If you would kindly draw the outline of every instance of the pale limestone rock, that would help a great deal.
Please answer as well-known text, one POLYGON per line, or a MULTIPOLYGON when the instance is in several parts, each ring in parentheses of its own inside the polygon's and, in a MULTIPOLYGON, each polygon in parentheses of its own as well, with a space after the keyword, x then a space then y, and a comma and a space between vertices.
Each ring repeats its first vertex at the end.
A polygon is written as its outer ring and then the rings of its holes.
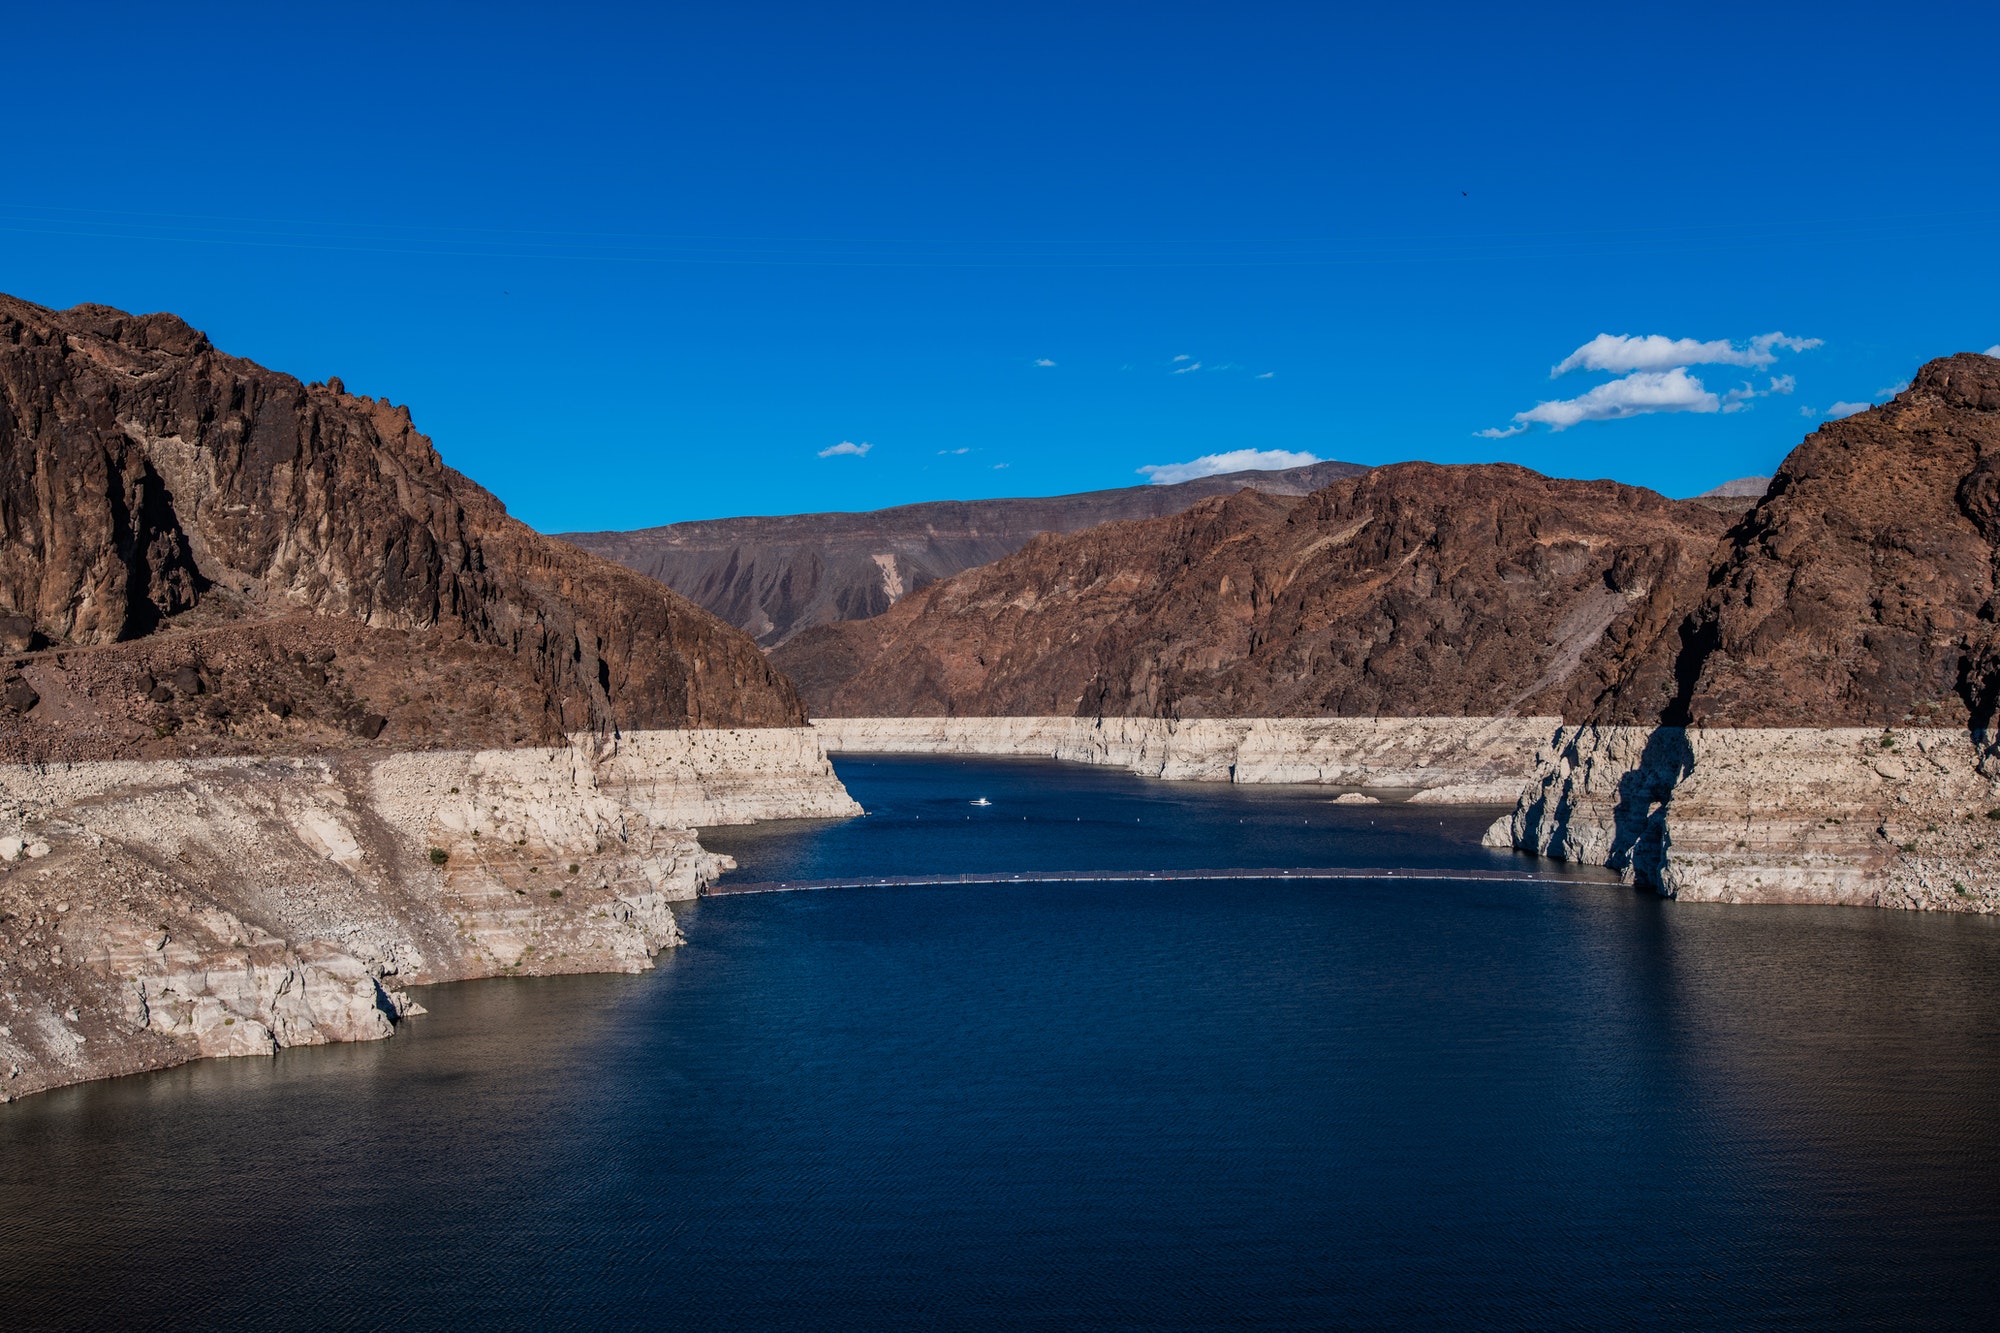
POLYGON ((829 752, 1027 755, 1118 766, 1148 777, 1245 783, 1307 783, 1418 793, 1413 799, 1447 803, 1507 803, 1515 799, 1532 772, 1535 752, 1561 724, 1557 718, 1390 718, 1176 719, 1109 717, 834 718, 812 723, 829 752))
POLYGON ((1998 799, 1981 766, 1990 766, 1988 749, 1966 733, 1940 729, 1698 729, 1623 727, 1564 727, 1538 757, 1536 775, 1508 821, 1509 840, 1519 848, 1616 869, 1628 880, 1685 900, 1828 903, 1990 912, 2000 909, 2000 826, 1985 817, 1998 799))
POLYGON ((279 1047, 387 1037, 400 1017, 423 1013, 408 986, 509 972, 644 971, 660 949, 683 942, 670 902, 692 897, 734 862, 703 850, 691 823, 858 814, 811 730, 801 728, 577 737, 556 748, 383 755, 0 766, 0 818, 46 823, 51 837, 96 849, 96 855, 57 857, 39 879, 0 878, 15 907, 51 913, 60 901, 81 909, 64 916, 64 941, 30 968, 12 932, 0 952, 11 990, 82 997, 77 1031, 51 1020, 26 1036, 0 1039, 0 1055, 21 1069, 13 1094, 203 1055, 267 1053, 279 1047))

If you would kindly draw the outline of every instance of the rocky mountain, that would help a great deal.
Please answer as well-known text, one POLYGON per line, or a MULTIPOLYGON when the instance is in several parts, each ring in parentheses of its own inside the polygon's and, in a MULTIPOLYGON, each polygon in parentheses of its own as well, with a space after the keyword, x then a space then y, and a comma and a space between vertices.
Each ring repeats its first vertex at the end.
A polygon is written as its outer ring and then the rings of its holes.
POLYGON ((1659 716, 1669 724, 1776 727, 1893 726, 1908 722, 1991 731, 2000 697, 2000 596, 2000 358, 1970 352, 1929 362, 1889 404, 1819 427, 1787 456, 1763 500, 1732 533, 1675 640, 1662 643, 1679 686, 1659 716))
POLYGON ((772 654, 822 715, 1418 716, 1538 712, 1596 723, 1771 727, 1931 725, 1991 729, 2000 706, 2000 358, 1965 353, 1928 363, 1890 404, 1821 427, 1795 449, 1746 513, 1740 493, 1725 510, 1605 482, 1558 481, 1511 467, 1402 464, 1337 481, 1298 501, 1250 493, 1200 502, 1185 514, 1036 539, 1015 555, 923 590, 875 619, 813 629, 772 654))
POLYGON ((1246 491, 1201 501, 1183 514, 1036 538, 1014 555, 920 591, 877 618, 819 627, 773 652, 820 715, 1129 715, 1175 717, 1407 716, 1590 713, 1612 697, 1672 696, 1674 685, 1657 652, 1701 594, 1728 515, 1617 483, 1554 480, 1511 465, 1441 466, 1411 462, 1338 480, 1299 500, 1246 491))
POLYGON ((1043 532, 1074 532, 1106 522, 1176 515, 1203 499, 1249 487, 1274 495, 1304 495, 1336 479, 1365 472, 1360 465, 1330 461, 1293 469, 1232 473, 1169 485, 1149 485, 1050 497, 920 503, 874 511, 704 520, 635 531, 563 534, 563 539, 660 581, 772 647, 813 626, 880 615, 904 597, 947 577, 1002 558, 1043 532))
POLYGON ((399 746, 510 744, 578 731, 690 726, 788 726, 803 721, 797 695, 747 638, 652 581, 525 528, 489 493, 444 465, 403 407, 347 392, 338 380, 312 385, 222 352, 180 319, 85 305, 61 312, 0 296, 0 718, 0 758, 31 759, 245 752, 378 741, 399 746))

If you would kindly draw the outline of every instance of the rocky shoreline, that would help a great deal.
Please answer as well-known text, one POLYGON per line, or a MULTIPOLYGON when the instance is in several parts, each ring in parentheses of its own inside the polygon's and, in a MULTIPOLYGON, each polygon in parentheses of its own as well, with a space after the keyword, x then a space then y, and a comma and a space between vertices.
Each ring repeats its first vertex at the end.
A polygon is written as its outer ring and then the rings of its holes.
POLYGON ((268 1054, 283 1046, 382 1038, 415 1006, 408 987, 489 976, 645 970, 658 950, 681 942, 670 903, 689 898, 732 863, 701 848, 695 826, 858 814, 813 734, 799 727, 577 734, 561 747, 0 766, 0 1098, 217 1055, 268 1054))

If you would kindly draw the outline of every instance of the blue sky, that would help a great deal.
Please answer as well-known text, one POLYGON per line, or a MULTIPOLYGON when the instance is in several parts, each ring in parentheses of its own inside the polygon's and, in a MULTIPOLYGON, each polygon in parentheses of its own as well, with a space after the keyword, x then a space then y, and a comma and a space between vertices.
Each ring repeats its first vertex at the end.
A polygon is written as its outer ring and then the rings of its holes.
POLYGON ((0 186, 0 289, 38 302, 175 310, 239 355, 408 404, 448 458, 545 531, 1137 484, 1140 470, 1243 449, 1377 462, 1511 460, 1557 475, 1614 477, 1681 495, 1773 466, 1833 405, 1878 401, 1927 357, 2000 344, 2000 177, 1993 172, 1995 6, 1767 6, 1177 5, 774 5, 551 7, 19 7, 8 16, 9 170, 0 186), (1643 402, 1682 409, 1595 420, 1643 402))

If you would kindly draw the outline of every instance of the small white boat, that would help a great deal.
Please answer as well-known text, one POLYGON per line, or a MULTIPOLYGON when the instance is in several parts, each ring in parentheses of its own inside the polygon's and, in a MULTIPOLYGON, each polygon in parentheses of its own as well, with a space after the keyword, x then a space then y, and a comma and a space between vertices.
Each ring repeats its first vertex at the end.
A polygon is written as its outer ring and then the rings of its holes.
POLYGON ((981 797, 970 802, 971 805, 980 807, 989 806, 992 804, 988 799, 981 797))

